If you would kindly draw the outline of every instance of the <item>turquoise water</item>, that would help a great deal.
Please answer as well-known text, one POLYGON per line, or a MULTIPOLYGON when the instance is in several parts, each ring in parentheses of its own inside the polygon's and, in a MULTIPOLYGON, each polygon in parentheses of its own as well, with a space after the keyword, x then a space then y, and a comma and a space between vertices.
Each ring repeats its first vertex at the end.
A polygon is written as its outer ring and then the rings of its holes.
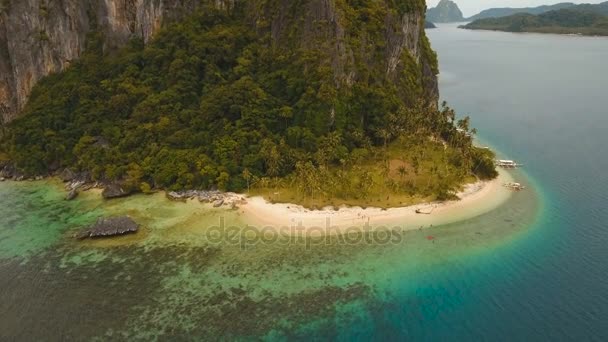
POLYGON ((441 58, 441 94, 460 113, 469 113, 484 139, 506 156, 527 164, 524 170, 513 175, 530 189, 514 195, 506 204, 487 214, 460 223, 403 233, 392 243, 345 243, 337 237, 327 240, 233 244, 226 241, 212 243, 204 232, 222 216, 228 224, 244 225, 238 211, 222 212, 198 205, 169 202, 158 196, 140 196, 102 203, 94 193, 84 194, 75 202, 63 202, 61 189, 56 183, 0 183, 0 340, 209 340, 226 339, 447 340, 547 340, 566 339, 605 340, 608 336, 608 270, 606 193, 608 184, 605 174, 607 116, 601 101, 608 83, 605 61, 608 56, 608 39, 461 31, 447 25, 428 33, 441 58), (94 222, 99 215, 130 214, 145 226, 139 234, 124 239, 79 243, 71 237, 79 227, 94 222))
POLYGON ((605 340, 608 336, 608 262, 608 216, 607 205, 608 177, 605 170, 608 165, 607 139, 608 111, 604 105, 608 83, 608 39, 549 35, 465 31, 448 25, 428 34, 441 59, 441 94, 461 113, 470 113, 483 136, 507 155, 525 164, 525 169, 542 190, 545 204, 541 220, 530 233, 476 263, 483 270, 466 279, 458 274, 445 275, 444 281, 454 288, 475 287, 475 293, 460 298, 464 304, 456 315, 450 318, 454 324, 440 334, 454 333, 454 337, 520 340, 553 340, 558 339, 605 340))

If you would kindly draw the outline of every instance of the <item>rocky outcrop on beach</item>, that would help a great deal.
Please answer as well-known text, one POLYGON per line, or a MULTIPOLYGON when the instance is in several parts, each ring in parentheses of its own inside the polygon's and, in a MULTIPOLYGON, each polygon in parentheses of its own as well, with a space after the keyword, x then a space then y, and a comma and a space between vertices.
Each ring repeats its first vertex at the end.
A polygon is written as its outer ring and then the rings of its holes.
POLYGON ((59 178, 64 182, 68 182, 72 181, 76 179, 78 175, 70 169, 68 168, 63 169, 58 175, 59 178))
POLYGON ((0 178, 9 179, 11 179, 17 181, 21 181, 25 180, 25 176, 16 168, 15 168, 13 164, 8 163, 4 163, 4 165, 0 165, 0 178))
POLYGON ((66 189, 71 190, 81 188, 87 185, 93 183, 89 172, 75 172, 68 168, 64 168, 61 172, 57 173, 57 177, 65 183, 66 183, 66 189))
POLYGON ((61 171, 55 174, 59 179, 65 183, 65 189, 68 193, 66 195, 65 200, 69 201, 73 200, 78 197, 80 191, 86 191, 94 187, 99 187, 99 183, 95 182, 92 182, 91 178, 90 173, 86 172, 75 172, 68 168, 66 168, 61 171))
POLYGON ((215 208, 224 207, 236 208, 240 204, 245 204, 246 200, 242 195, 214 190, 209 191, 205 190, 188 190, 184 191, 178 191, 168 192, 166 195, 168 199, 178 201, 197 200, 202 203, 211 203, 215 208))
POLYGON ((96 223, 87 228, 76 236, 79 239, 94 238, 109 237, 134 233, 138 231, 140 225, 127 216, 120 216, 122 217, 106 218, 99 218, 96 223))
POLYGON ((108 199, 109 199, 124 197, 128 196, 132 193, 126 187, 119 183, 110 183, 104 187, 104 189, 102 193, 103 198, 108 199))
POLYGON ((74 200, 79 194, 78 190, 77 189, 73 189, 67 193, 65 200, 66 199, 68 201, 74 200))

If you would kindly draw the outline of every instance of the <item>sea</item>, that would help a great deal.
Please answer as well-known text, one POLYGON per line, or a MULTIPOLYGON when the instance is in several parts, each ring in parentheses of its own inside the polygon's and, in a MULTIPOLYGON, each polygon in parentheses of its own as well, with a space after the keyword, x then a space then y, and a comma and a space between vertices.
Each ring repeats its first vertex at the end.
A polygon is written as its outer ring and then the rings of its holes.
POLYGON ((193 202, 185 203, 167 201, 162 194, 137 196, 105 202, 94 192, 83 193, 76 201, 64 201, 65 192, 57 181, 0 182, 0 341, 197 341, 210 340, 467 341, 554 341, 559 340, 608 341, 608 46, 606 38, 461 30, 455 25, 447 24, 426 31, 440 59, 440 96, 462 116, 468 115, 479 132, 478 143, 495 149, 501 158, 513 159, 525 165, 511 175, 527 187, 495 210, 462 222, 402 232, 398 225, 326 238, 298 238, 229 227, 247 227, 246 219, 237 211, 219 210, 193 202), (74 234, 101 216, 130 215, 144 227, 138 234, 111 240, 77 241, 74 234))

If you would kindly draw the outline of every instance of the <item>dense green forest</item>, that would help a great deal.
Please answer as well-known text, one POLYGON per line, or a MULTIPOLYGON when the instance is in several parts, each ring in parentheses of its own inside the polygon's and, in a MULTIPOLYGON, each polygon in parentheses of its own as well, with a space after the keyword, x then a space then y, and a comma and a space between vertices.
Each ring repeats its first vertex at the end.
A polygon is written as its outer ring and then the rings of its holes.
MULTIPOLYGON (((326 187, 341 176, 343 188, 366 189, 385 181, 373 175, 376 169, 390 167, 391 159, 400 158, 404 161, 395 165, 397 183, 389 191, 417 194, 423 186, 415 180, 426 169, 433 178, 424 182, 424 194, 444 197, 473 175, 483 178, 496 177, 491 151, 473 147, 468 118, 456 121, 454 111, 447 106, 437 109, 425 91, 423 66, 406 52, 402 55, 403 69, 397 79, 388 79, 383 61, 386 8, 366 1, 349 7, 350 23, 365 22, 348 28, 346 39, 351 46, 364 50, 378 61, 368 61, 355 54, 356 80, 347 87, 336 81, 323 36, 310 44, 278 44, 272 40, 270 30, 254 30, 238 9, 230 12, 207 8, 183 21, 167 26, 148 45, 136 39, 119 52, 104 53, 99 34, 89 35, 87 51, 64 72, 48 76, 36 86, 22 116, 9 125, 2 142, 2 148, 17 167, 28 175, 45 175, 69 167, 76 171, 88 171, 93 181, 120 181, 131 190, 216 188, 239 191, 258 186, 264 188, 288 184, 295 179, 309 179, 311 173, 326 175, 313 184, 294 184, 305 195, 326 187), (386 161, 378 164, 364 163, 371 160, 386 161)), ((437 73, 437 60, 422 33, 423 58, 431 61, 437 73)), ((343 191, 341 197, 359 196, 361 191, 343 191)))
POLYGON ((537 15, 521 13, 505 17, 495 18, 479 19, 461 27, 467 29, 475 29, 496 30, 514 32, 528 32, 573 34, 594 35, 608 35, 608 1, 597 5, 586 4, 573 6, 568 8, 550 11, 537 15))

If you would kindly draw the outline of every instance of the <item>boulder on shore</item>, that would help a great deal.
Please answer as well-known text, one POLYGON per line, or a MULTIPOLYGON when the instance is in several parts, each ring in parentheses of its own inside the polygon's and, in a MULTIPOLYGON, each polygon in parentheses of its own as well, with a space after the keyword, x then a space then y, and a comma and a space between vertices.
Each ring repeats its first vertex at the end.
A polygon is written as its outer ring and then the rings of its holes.
POLYGON ((2 177, 6 179, 10 179, 14 177, 18 173, 14 166, 10 164, 5 164, 0 170, 0 177, 2 177))
POLYGON ((139 228, 139 224, 138 224, 128 216, 120 216, 122 217, 106 218, 99 218, 95 224, 87 228, 76 237, 79 239, 109 237, 128 234, 137 232, 139 228))
POLYGON ((130 192, 125 189, 124 187, 117 183, 111 183, 105 187, 102 193, 102 196, 106 199, 118 198, 123 197, 130 195, 130 192))
POLYGON ((69 168, 65 168, 62 172, 59 173, 58 177, 64 182, 69 182, 73 180, 77 177, 77 174, 70 169, 69 168))
POLYGON ((166 196, 169 200, 178 201, 186 201, 187 199, 187 198, 183 193, 172 191, 173 192, 168 192, 167 191, 166 196))
POLYGON ((67 194, 65 199, 68 201, 70 201, 76 198, 79 194, 78 190, 77 189, 73 189, 67 194))

